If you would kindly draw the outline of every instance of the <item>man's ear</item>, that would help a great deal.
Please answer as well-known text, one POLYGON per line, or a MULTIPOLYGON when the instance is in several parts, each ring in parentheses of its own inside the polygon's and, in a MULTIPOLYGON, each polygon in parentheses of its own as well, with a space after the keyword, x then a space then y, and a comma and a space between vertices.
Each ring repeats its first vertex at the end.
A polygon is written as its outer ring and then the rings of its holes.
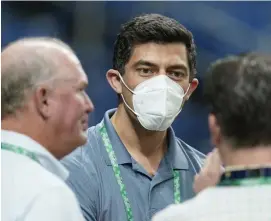
POLYGON ((198 79, 194 78, 190 83, 190 87, 189 88, 186 96, 186 100, 188 100, 192 94, 198 86, 199 82, 198 79))
POLYGON ((49 97, 50 99, 50 92, 48 87, 42 85, 37 87, 34 93, 35 105, 38 112, 41 116, 45 119, 49 118, 52 113, 50 112, 52 112, 50 107, 51 103, 49 97))
POLYGON ((209 128, 211 137, 211 141, 214 146, 218 147, 221 143, 222 138, 220 126, 218 125, 217 120, 214 114, 209 114, 208 119, 209 128))
POLYGON ((107 71, 106 76, 108 82, 112 88, 117 94, 121 94, 122 93, 122 89, 121 80, 119 76, 120 74, 117 70, 111 69, 107 71))

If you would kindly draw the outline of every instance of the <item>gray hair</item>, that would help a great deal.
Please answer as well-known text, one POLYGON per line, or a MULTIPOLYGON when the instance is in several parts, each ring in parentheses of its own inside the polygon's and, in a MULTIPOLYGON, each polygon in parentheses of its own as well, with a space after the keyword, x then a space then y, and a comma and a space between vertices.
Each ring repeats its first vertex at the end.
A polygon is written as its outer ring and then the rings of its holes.
POLYGON ((13 115, 15 112, 23 107, 25 103, 27 94, 35 89, 36 86, 43 82, 52 80, 56 75, 58 64, 52 53, 48 53, 48 48, 50 51, 50 47, 46 48, 38 44, 50 43, 48 44, 64 48, 73 54, 73 50, 63 42, 57 39, 48 37, 40 37, 38 38, 27 38, 21 39, 8 45, 1 55, 2 64, 1 77, 1 109, 2 119, 8 115, 13 115), (33 43, 37 43, 37 47, 24 47, 33 43))

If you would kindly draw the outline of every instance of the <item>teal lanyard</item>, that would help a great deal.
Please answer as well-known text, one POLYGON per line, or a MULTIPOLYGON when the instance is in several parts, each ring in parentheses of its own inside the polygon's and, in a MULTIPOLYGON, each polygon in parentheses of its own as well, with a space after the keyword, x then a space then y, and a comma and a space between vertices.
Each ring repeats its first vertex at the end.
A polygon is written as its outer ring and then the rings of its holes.
MULTIPOLYGON (((125 188, 121 174, 119 165, 118 165, 116 156, 109 138, 103 121, 100 128, 100 133, 105 147, 111 162, 115 177, 120 188, 120 192, 123 199, 124 205, 125 205, 126 213, 128 221, 134 221, 131 205, 127 195, 126 186, 125 188)), ((174 199, 175 203, 180 203, 180 196, 181 198, 180 189, 180 176, 178 171, 174 170, 173 169, 174 183, 174 199)))
POLYGON ((219 183, 219 186, 245 186, 262 185, 271 184, 271 178, 269 177, 260 177, 258 178, 248 178, 232 180, 223 181, 219 183))
POLYGON ((245 186, 262 185, 271 184, 271 168, 266 168, 262 167, 264 168, 249 169, 245 169, 232 171, 227 171, 222 175, 221 180, 218 186, 245 186))
POLYGON ((17 154, 23 155, 26 156, 39 163, 39 162, 38 158, 36 154, 25 149, 21 147, 6 143, 2 143, 1 141, 1 149, 13 152, 17 154))

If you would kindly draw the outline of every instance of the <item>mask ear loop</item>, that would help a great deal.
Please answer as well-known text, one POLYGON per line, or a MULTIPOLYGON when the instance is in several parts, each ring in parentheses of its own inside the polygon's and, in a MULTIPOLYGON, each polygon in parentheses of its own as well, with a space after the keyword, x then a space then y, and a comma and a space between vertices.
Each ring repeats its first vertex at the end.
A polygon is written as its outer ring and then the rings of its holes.
MULTIPOLYGON (((129 106, 124 98, 123 94, 122 93, 120 94, 125 104, 129 110, 137 116, 140 116, 129 106)), ((121 81, 124 85, 132 94, 137 94, 129 88, 124 81, 121 75, 119 73, 119 76, 121 80, 121 81)))
POLYGON ((133 94, 135 94, 135 92, 130 89, 126 84, 123 79, 121 75, 119 73, 119 76, 121 81, 128 90, 133 94))
MULTIPOLYGON (((184 95, 183 94, 183 98, 186 96, 190 88, 191 84, 189 84, 188 88, 184 95)), ((183 104, 182 105, 180 109, 176 115, 173 117, 176 118, 182 110, 183 104)))

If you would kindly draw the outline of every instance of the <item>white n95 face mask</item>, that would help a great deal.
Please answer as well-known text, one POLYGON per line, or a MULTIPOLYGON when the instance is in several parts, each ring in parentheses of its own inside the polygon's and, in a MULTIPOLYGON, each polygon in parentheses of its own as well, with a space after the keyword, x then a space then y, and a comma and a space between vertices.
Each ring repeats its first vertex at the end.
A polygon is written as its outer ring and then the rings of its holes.
POLYGON ((132 91, 126 84, 121 76, 120 77, 121 81, 129 91, 133 94, 133 98, 132 98, 134 110, 127 104, 122 94, 121 95, 123 100, 125 104, 137 117, 140 123, 145 129, 153 131, 164 131, 170 127, 177 115, 181 112, 182 108, 183 99, 189 89, 189 87, 185 94, 182 87, 165 75, 159 75, 141 83, 132 91))

